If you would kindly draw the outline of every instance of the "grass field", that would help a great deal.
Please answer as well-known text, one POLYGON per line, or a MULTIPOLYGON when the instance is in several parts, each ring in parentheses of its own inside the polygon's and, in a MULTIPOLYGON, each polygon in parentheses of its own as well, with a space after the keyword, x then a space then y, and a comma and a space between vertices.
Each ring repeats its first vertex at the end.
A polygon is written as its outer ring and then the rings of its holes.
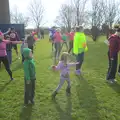
POLYGON ((56 103, 51 100, 51 94, 57 86, 59 82, 59 73, 55 73, 49 69, 52 62, 50 55, 51 50, 51 46, 46 37, 46 40, 39 41, 36 46, 35 52, 34 56, 36 64, 37 79, 36 84, 36 88, 35 105, 27 108, 23 108, 23 96, 24 88, 23 83, 24 85, 23 72, 22 65, 20 60, 15 60, 16 57, 14 53, 12 68, 15 81, 9 82, 8 76, 5 70, 3 69, 0 70, 0 120, 120 120, 120 79, 117 75, 118 84, 110 85, 106 83, 105 78, 107 70, 108 65, 107 58, 107 46, 103 42, 104 38, 100 38, 98 42, 93 42, 90 40, 88 40, 88 44, 89 50, 85 56, 85 61, 83 67, 83 77, 78 78, 78 77, 74 75, 74 68, 71 69, 71 76, 72 92, 71 96, 67 97, 65 93, 66 84, 65 84, 56 98, 56 103))

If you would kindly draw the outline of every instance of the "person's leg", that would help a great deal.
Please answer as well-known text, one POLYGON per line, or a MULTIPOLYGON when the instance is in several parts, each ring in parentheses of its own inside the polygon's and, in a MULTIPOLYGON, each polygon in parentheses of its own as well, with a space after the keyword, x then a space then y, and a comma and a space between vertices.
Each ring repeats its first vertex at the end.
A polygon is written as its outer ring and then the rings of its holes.
POLYGON ((76 65, 76 70, 80 70, 82 66, 84 59, 84 52, 77 55, 77 62, 78 62, 80 63, 76 65))
POLYGON ((117 69, 118 55, 116 54, 113 59, 114 60, 110 60, 108 71, 107 78, 107 80, 113 80, 114 81, 116 75, 117 69))
POLYGON ((12 64, 12 51, 9 51, 9 56, 10 64, 12 64))
POLYGON ((61 45, 61 52, 62 50, 64 45, 64 41, 61 45))
POLYGON ((18 50, 17 45, 14 45, 14 49, 16 52, 17 57, 18 55, 18 50))
POLYGON ((61 78, 60 77, 60 82, 58 86, 52 95, 53 98, 55 98, 55 96, 56 96, 58 92, 61 88, 63 85, 65 81, 65 79, 61 78))
POLYGON ((5 51, 7 52, 7 56, 9 64, 10 64, 10 60, 9 51, 5 51))
POLYGON ((72 41, 70 41, 69 44, 69 48, 68 53, 70 53, 72 49, 72 41))
POLYGON ((30 95, 29 97, 30 89, 30 84, 26 84, 26 80, 24 83, 25 84, 24 87, 24 103, 25 105, 28 104, 29 100, 30 95))
POLYGON ((120 74, 120 65, 119 63, 118 73, 120 74))
POLYGON ((58 51, 57 44, 57 43, 53 44, 55 45, 55 59, 57 56, 58 51))
POLYGON ((5 68, 9 75, 11 79, 12 80, 13 80, 12 75, 12 70, 11 72, 10 67, 7 56, 3 57, 2 61, 5 67, 5 68))
POLYGON ((10 66, 12 62, 11 58, 12 56, 11 55, 11 51, 7 51, 7 55, 10 66))
POLYGON ((59 58, 61 50, 61 43, 58 43, 57 48, 58 46, 58 51, 57 55, 59 55, 57 57, 59 58))
POLYGON ((35 80, 32 80, 31 83, 31 103, 34 104, 34 100, 35 92, 35 80))
POLYGON ((71 87, 71 83, 69 78, 67 81, 68 86, 67 84, 66 92, 68 93, 72 92, 70 91, 71 87))
POLYGON ((67 42, 65 42, 66 48, 68 52, 68 47, 69 49, 67 42))
POLYGON ((22 53, 22 64, 24 61, 24 57, 22 53))

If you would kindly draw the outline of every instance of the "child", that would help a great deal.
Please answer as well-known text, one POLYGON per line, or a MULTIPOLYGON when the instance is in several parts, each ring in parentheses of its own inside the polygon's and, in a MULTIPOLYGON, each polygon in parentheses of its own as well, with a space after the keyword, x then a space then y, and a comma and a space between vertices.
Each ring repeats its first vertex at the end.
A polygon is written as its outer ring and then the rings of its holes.
POLYGON ((27 105, 29 101, 33 104, 34 104, 34 99, 35 91, 34 93, 35 89, 35 82, 36 78, 35 71, 35 66, 33 58, 31 49, 27 48, 24 48, 23 51, 23 55, 25 60, 24 61, 24 65, 23 63, 24 67, 24 75, 25 81, 25 85, 24 89, 25 87, 24 93, 25 91, 24 98, 24 104, 27 105))
POLYGON ((68 49, 67 40, 67 36, 64 32, 62 35, 63 44, 62 42, 62 45, 61 50, 62 50, 64 43, 66 45, 67 51, 68 49))
POLYGON ((22 64, 24 61, 23 50, 24 48, 28 48, 27 40, 23 39, 23 41, 21 47, 21 52, 22 60, 22 64))
POLYGON ((69 54, 65 52, 63 52, 63 54, 61 56, 61 62, 60 60, 57 66, 53 66, 53 68, 52 66, 53 70, 60 70, 61 71, 60 76, 60 82, 58 86, 52 95, 53 100, 54 99, 58 92, 61 88, 63 85, 66 79, 68 85, 66 91, 69 95, 70 94, 70 90, 71 86, 70 81, 70 77, 69 73, 71 65, 72 66, 77 66, 75 65, 80 63, 68 63, 68 60, 67 59, 69 54))

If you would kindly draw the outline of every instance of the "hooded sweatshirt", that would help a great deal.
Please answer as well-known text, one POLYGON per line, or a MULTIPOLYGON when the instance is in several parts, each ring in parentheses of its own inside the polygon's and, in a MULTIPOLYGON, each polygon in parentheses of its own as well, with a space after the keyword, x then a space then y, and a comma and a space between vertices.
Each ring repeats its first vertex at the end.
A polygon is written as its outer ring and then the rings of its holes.
POLYGON ((36 77, 35 73, 36 75, 35 70, 35 64, 33 58, 30 57, 30 55, 31 49, 27 48, 24 48, 23 51, 23 55, 25 59, 24 64, 23 62, 24 68, 24 75, 25 81, 29 81, 37 79, 36 78, 36 77))

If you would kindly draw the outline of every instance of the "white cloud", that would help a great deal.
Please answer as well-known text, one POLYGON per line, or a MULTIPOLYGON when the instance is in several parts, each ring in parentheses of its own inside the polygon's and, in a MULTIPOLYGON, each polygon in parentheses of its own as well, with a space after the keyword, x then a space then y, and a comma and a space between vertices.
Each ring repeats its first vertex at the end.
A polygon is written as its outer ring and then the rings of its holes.
MULTIPOLYGON (((47 26, 52 26, 54 23, 54 21, 57 15, 58 15, 59 9, 61 5, 62 4, 66 2, 68 0, 42 0, 45 10, 44 19, 45 23, 47 20, 47 24, 44 25, 47 26)), ((15 5, 16 6, 20 9, 18 10, 25 14, 28 14, 28 7, 29 5, 31 0, 9 0, 10 4, 10 8, 13 9, 15 5)))

